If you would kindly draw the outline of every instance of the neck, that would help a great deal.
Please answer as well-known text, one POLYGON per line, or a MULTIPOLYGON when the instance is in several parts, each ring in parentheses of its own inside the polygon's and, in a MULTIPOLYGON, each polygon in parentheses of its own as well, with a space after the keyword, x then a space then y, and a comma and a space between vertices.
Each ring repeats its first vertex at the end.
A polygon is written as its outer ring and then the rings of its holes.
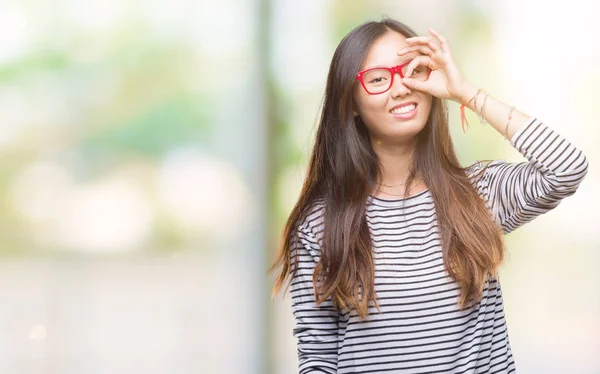
MULTIPOLYGON (((374 151, 378 157, 381 167, 381 173, 380 178, 377 183, 392 185, 399 185, 405 183, 410 173, 410 168, 412 160, 412 156, 416 147, 416 140, 409 143, 395 144, 387 144, 382 139, 381 141, 372 139, 371 143, 374 151)), ((414 179, 416 183, 418 178, 414 179)))

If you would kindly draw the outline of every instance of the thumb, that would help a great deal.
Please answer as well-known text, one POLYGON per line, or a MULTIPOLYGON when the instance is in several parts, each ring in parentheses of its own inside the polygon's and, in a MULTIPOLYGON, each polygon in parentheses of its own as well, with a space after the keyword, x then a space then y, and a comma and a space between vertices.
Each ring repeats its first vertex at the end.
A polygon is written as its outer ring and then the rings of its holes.
POLYGON ((412 89, 418 90, 420 91, 429 92, 428 85, 424 82, 419 81, 409 78, 403 78, 402 81, 406 86, 412 89))

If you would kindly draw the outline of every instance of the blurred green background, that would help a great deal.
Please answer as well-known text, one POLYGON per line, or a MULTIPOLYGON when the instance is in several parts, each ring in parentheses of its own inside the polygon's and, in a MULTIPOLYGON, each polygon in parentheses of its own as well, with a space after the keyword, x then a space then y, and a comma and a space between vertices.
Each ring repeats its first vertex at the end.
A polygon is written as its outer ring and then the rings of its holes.
MULTIPOLYGON (((270 299, 274 274, 265 274, 276 253, 282 227, 299 193, 314 137, 330 59, 337 44, 346 33, 364 21, 393 17, 425 34, 430 26, 449 38, 453 56, 467 77, 493 96, 539 118, 585 152, 591 165, 586 182, 557 208, 506 237, 509 253, 501 275, 511 345, 519 373, 600 373, 600 238, 597 220, 599 174, 597 170, 600 69, 600 28, 593 1, 576 0, 560 3, 461 0, 379 1, 188 0, 152 1, 3 0, 0 4, 0 271, 0 373, 228 373, 285 374, 298 372, 289 296, 270 299)), ((474 113, 469 113, 470 130, 462 134, 458 104, 449 103, 452 133, 460 159, 465 165, 482 158, 523 161, 523 157, 489 126, 480 126, 474 113)))

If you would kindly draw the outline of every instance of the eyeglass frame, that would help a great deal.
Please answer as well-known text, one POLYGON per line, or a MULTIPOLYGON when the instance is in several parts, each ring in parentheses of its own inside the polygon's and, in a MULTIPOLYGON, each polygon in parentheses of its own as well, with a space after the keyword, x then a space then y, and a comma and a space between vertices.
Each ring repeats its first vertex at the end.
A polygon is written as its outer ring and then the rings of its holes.
MULTIPOLYGON (((401 78, 405 78, 402 72, 402 68, 414 60, 412 59, 404 63, 391 67, 377 67, 366 69, 357 73, 356 77, 360 82, 366 92, 371 95, 375 95, 384 93, 391 89, 394 81, 394 77, 397 71, 401 78), (382 92, 372 93, 367 89, 365 83, 363 79, 364 74, 368 72, 377 69, 384 69, 390 71, 391 75, 391 80, 388 88, 382 92)), ((429 68, 429 72, 427 78, 428 80, 433 69, 429 68)))

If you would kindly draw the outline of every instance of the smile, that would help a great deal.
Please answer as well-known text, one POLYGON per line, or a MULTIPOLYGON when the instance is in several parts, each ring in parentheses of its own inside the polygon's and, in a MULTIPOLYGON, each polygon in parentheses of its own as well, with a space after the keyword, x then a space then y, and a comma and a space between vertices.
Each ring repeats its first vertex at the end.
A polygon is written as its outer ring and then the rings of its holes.
POLYGON ((414 110, 416 108, 416 104, 411 104, 409 105, 404 106, 397 108, 395 108, 390 111, 390 113, 395 114, 404 114, 414 110))
POLYGON ((414 117, 417 113, 417 105, 416 103, 413 103, 399 107, 393 108, 390 112, 394 118, 401 119, 409 119, 414 117))

